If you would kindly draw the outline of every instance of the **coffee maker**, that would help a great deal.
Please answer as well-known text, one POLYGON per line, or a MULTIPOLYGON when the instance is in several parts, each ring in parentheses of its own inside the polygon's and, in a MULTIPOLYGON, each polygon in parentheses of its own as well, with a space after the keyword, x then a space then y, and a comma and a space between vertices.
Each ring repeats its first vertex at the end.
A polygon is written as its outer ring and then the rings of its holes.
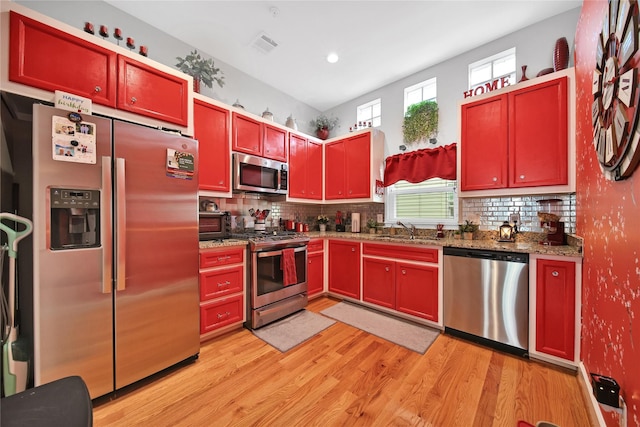
POLYGON ((545 245, 555 246, 566 245, 566 238, 564 228, 564 222, 560 221, 561 214, 562 200, 560 199, 546 199, 537 201, 541 208, 538 212, 538 216, 540 220, 540 225, 546 237, 538 243, 545 245))
POLYGON ((64 250, 81 248, 96 247, 100 246, 100 234, 99 230, 100 212, 100 190, 95 190, 60 188, 49 188, 50 220, 50 250, 64 250))

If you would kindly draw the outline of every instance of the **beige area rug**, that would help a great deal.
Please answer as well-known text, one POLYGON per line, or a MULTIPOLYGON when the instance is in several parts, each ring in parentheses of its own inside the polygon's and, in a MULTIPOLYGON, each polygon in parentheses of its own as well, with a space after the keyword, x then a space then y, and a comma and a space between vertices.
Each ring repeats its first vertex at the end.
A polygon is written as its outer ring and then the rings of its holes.
POLYGON ((400 319, 389 315, 383 314, 375 310, 343 301, 322 311, 321 314, 342 322, 419 353, 423 355, 441 332, 435 329, 400 319))
POLYGON ((304 342, 336 323, 335 321, 324 316, 306 310, 302 310, 298 312, 268 325, 262 327, 256 330, 252 330, 253 334, 281 352, 285 352, 304 342))

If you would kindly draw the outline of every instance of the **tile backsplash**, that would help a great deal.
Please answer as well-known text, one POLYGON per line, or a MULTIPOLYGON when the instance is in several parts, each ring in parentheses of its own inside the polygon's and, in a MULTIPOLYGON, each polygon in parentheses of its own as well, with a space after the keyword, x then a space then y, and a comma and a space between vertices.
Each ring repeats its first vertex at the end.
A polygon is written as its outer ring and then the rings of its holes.
POLYGON ((576 201, 575 194, 565 194, 547 195, 480 198, 466 198, 461 200, 460 222, 470 219, 479 224, 480 230, 497 230, 504 221, 509 219, 509 215, 513 213, 519 213, 520 217, 519 231, 541 232, 540 223, 537 214, 541 209, 540 200, 557 199, 562 201, 559 211, 562 220, 565 224, 565 233, 575 233, 576 227, 576 201))
MULTIPOLYGON (((278 227, 280 219, 308 223, 312 231, 318 230, 317 216, 324 213, 329 219, 328 230, 335 230, 336 211, 341 211, 349 227, 351 212, 359 212, 361 216, 361 229, 365 232, 367 219, 374 218, 379 214, 384 215, 384 203, 350 203, 326 205, 286 202, 283 196, 273 197, 245 193, 235 195, 230 199, 201 197, 201 199, 213 199, 218 205, 220 210, 231 212, 233 230, 240 230, 254 227, 254 221, 249 212, 250 208, 271 211, 266 221, 266 227, 278 227)), ((540 232, 541 230, 537 212, 541 210, 539 200, 552 199, 559 199, 563 202, 560 209, 561 220, 565 222, 565 232, 576 233, 576 205, 575 194, 550 195, 477 198, 465 198, 460 201, 459 223, 469 219, 479 224, 481 230, 490 231, 497 230, 504 221, 509 219, 510 213, 519 213, 520 217, 519 231, 540 232)))

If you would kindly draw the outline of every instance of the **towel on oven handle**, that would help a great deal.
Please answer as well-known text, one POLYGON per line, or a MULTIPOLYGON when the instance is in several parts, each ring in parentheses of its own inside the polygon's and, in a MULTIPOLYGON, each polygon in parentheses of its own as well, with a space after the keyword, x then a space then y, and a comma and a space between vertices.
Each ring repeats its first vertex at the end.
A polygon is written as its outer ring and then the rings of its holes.
POLYGON ((288 286, 296 283, 297 279, 296 265, 295 260, 295 249, 283 249, 282 252, 280 267, 283 272, 283 286, 288 286))

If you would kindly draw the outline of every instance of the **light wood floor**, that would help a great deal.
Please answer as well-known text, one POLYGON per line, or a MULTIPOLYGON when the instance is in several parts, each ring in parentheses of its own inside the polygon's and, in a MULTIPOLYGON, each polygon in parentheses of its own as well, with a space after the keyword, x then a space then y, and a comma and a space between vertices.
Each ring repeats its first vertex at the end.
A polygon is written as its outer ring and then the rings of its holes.
MULTIPOLYGON (((230 333, 203 344, 199 358, 196 362, 156 377, 122 393, 117 398, 94 403, 94 426, 312 426, 516 426, 519 419, 534 424, 542 419, 564 427, 591 425, 577 376, 565 370, 497 352, 445 335, 440 335, 424 355, 416 353, 338 322, 302 345, 282 354, 244 329, 230 333)), ((308 310, 321 311, 337 302, 327 297, 310 301, 308 310)))

